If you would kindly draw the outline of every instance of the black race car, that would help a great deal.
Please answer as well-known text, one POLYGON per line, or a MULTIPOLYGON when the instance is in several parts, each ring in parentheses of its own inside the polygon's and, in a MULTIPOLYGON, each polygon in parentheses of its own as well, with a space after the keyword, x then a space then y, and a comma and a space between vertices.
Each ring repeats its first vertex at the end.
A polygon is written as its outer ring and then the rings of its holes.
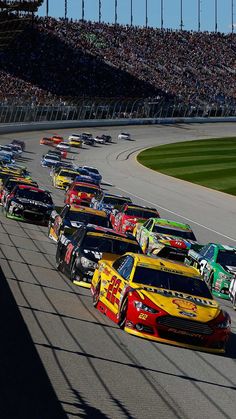
POLYGON ((133 236, 129 237, 118 233, 110 229, 88 224, 89 225, 81 224, 75 232, 70 236, 62 234, 59 238, 56 255, 56 265, 58 269, 62 271, 77 285, 89 288, 93 274, 97 266, 98 260, 100 260, 104 254, 112 260, 127 252, 143 253, 141 248, 133 236))
POLYGON ((106 213, 104 211, 100 211, 90 208, 84 206, 76 205, 72 205, 66 204, 59 214, 55 209, 51 214, 49 222, 48 235, 52 240, 57 241, 62 233, 65 231, 70 231, 77 229, 81 223, 88 224, 93 224, 104 227, 109 227, 111 225, 106 213))
POLYGON ((37 223, 37 224, 48 225, 49 218, 54 206, 51 196, 49 192, 29 185, 16 185, 11 194, 7 198, 4 209, 5 211, 6 217, 18 220, 37 223))

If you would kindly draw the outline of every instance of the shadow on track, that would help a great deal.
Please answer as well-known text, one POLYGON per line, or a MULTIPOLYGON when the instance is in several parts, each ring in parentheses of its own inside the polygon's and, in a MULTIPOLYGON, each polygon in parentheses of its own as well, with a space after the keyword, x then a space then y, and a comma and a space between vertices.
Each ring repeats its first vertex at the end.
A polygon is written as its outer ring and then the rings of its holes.
POLYGON ((22 418, 27 419, 66 419, 66 415, 61 406, 52 387, 46 372, 32 341, 31 337, 21 314, 17 306, 14 298, 1 268, 0 269, 0 296, 1 300, 0 309, 0 326, 1 334, 0 357, 1 372, 0 377, 0 403, 1 419, 9 418, 20 419, 22 418))

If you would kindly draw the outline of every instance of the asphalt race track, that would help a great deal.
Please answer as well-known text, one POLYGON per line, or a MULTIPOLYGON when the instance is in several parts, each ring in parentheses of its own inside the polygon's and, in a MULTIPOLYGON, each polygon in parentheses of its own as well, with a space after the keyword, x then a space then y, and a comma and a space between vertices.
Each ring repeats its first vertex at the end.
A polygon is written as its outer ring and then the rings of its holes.
MULTIPOLYGON (((93 308, 89 291, 75 286, 55 269, 55 244, 47 238, 47 228, 6 219, 1 212, 0 217, 0 255, 1 259, 0 282, 1 337, 0 362, 0 419, 11 418, 37 419, 70 418, 152 418, 179 419, 222 418, 231 419, 236 417, 236 315, 228 301, 222 303, 228 310, 232 318, 232 335, 227 354, 223 356, 209 354, 151 342, 128 335, 93 308)), ((84 148, 69 155, 77 161, 98 167, 103 175, 105 189, 118 193, 130 195, 135 202, 158 207, 161 216, 191 223, 199 242, 215 241, 236 245, 236 198, 225 194, 155 173, 139 165, 135 159, 136 152, 145 147, 190 139, 235 136, 236 124, 227 124, 205 124, 170 126, 151 126, 87 129, 93 133, 111 133, 115 142, 111 144, 84 148), (117 135, 122 130, 131 132, 134 141, 116 141, 117 135)), ((52 191, 56 204, 63 204, 63 191, 53 189, 47 169, 40 167, 40 157, 49 147, 39 145, 39 139, 51 133, 47 131, 21 134, 10 134, 1 136, 0 143, 6 143, 14 138, 25 139, 27 149, 22 159, 40 185, 52 191)), ((59 134, 66 135, 73 130, 61 130, 59 134)))

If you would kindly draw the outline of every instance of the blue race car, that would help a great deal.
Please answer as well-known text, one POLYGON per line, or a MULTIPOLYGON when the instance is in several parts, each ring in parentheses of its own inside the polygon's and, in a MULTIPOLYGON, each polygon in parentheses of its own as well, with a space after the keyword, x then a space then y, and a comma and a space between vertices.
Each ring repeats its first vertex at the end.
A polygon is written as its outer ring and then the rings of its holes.
POLYGON ((96 209, 105 211, 108 215, 112 212, 113 209, 118 209, 118 210, 126 203, 132 203, 131 199, 128 197, 106 193, 102 194, 102 195, 92 199, 91 203, 91 207, 96 209))

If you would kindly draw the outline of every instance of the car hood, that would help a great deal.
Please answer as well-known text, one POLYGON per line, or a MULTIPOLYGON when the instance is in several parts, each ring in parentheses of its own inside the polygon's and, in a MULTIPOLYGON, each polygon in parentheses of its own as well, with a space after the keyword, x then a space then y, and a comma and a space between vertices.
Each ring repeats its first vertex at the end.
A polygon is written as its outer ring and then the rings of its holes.
POLYGON ((29 205, 36 206, 47 209, 52 209, 52 206, 49 204, 44 203, 40 201, 30 200, 31 199, 22 198, 20 199, 18 198, 14 200, 16 202, 23 205, 29 205))
POLYGON ((142 301, 143 297, 146 297, 150 300, 157 306, 171 315, 174 316, 187 319, 187 318, 205 323, 210 321, 216 318, 219 314, 221 310, 217 302, 214 300, 209 299, 179 292, 167 290, 162 289, 153 287, 143 286, 143 288, 138 290, 137 291, 140 296, 142 301))
POLYGON ((95 262, 100 260, 101 259, 106 259, 106 261, 114 262, 113 261, 120 255, 116 254, 108 253, 104 252, 100 252, 96 251, 83 249, 83 253, 85 257, 86 257, 90 260, 95 261, 95 262))

